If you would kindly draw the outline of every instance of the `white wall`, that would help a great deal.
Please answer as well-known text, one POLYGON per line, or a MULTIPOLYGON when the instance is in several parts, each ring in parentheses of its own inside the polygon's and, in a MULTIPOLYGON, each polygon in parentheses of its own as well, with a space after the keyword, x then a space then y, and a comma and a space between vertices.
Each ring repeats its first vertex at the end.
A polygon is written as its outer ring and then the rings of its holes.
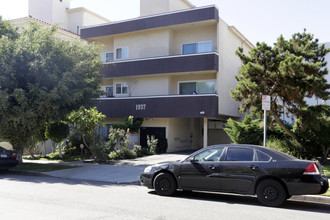
POLYGON ((192 8, 192 5, 188 4, 185 0, 140 0, 140 16, 145 16, 163 13, 180 10, 192 8))
POLYGON ((70 8, 70 0, 62 0, 62 2, 58 0, 29 0, 29 15, 42 21, 46 22, 50 24, 58 24, 60 28, 68 29, 68 15, 66 11, 67 8, 70 8))
POLYGON ((128 58, 131 59, 151 57, 161 56, 165 56, 169 55, 170 40, 171 32, 170 30, 160 30, 158 31, 146 31, 138 33, 122 35, 114 39, 114 49, 126 47, 128 48, 128 58))
POLYGON ((156 76, 155 75, 151 76, 129 77, 118 78, 114 78, 113 82, 114 88, 115 91, 115 84, 118 83, 122 82, 126 82, 128 83, 129 91, 129 96, 141 96, 162 95, 168 95, 169 81, 168 76, 158 75, 156 76))
POLYGON ((211 23, 213 24, 204 25, 197 28, 193 26, 190 28, 185 27, 184 29, 180 29, 173 31, 173 41, 171 47, 171 54, 174 55, 178 54, 182 54, 182 44, 193 43, 209 41, 212 41, 212 49, 213 51, 217 51, 218 42, 217 41, 217 27, 216 23, 211 23))
POLYGON ((237 47, 243 46, 245 52, 249 49, 243 39, 236 35, 224 21, 220 19, 219 22, 218 32, 219 40, 219 49, 218 47, 219 55, 219 72, 217 76, 217 84, 219 99, 219 114, 235 117, 240 117, 241 115, 239 112, 239 103, 233 100, 230 94, 230 90, 235 88, 237 84, 235 77, 239 72, 241 66, 241 62, 238 56, 236 56, 235 51, 239 48, 237 47))

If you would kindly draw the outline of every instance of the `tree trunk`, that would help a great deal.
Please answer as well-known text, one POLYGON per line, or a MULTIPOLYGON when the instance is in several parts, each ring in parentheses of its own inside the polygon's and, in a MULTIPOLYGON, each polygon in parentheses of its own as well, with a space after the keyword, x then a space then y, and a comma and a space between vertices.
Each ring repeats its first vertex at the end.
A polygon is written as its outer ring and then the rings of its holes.
POLYGON ((328 156, 330 152, 330 148, 328 148, 324 150, 324 153, 322 163, 326 163, 328 159, 328 156))
POLYGON ((271 110, 270 109, 270 113, 274 118, 277 123, 285 132, 287 134, 295 140, 299 142, 300 143, 302 143, 299 137, 297 136, 285 126, 281 119, 271 110))
POLYGON ((46 150, 46 142, 44 142, 46 141, 42 142, 43 151, 43 155, 45 158, 47 153, 46 150))
POLYGON ((59 158, 63 159, 61 158, 63 158, 62 153, 62 143, 64 142, 60 142, 59 144, 58 142, 59 154, 59 158))
POLYGON ((23 163, 23 158, 22 158, 24 150, 23 149, 25 148, 21 147, 13 146, 14 151, 17 153, 17 158, 16 158, 19 162, 20 164, 23 163))
POLYGON ((54 141, 51 141, 52 145, 52 153, 55 153, 56 151, 56 146, 54 141))

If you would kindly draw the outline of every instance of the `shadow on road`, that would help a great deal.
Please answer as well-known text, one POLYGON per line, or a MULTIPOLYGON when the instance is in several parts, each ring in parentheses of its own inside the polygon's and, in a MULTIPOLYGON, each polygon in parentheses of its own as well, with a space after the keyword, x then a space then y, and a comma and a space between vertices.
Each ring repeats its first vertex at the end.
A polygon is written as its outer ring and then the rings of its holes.
MULTIPOLYGON (((265 208, 270 208, 264 206, 259 203, 258 199, 254 196, 249 196, 229 194, 219 193, 214 193, 195 191, 179 191, 173 196, 183 199, 207 201, 223 203, 232 204, 248 205, 264 207, 265 208)), ((281 206, 276 208, 291 210, 301 211, 305 212, 330 213, 330 205, 317 203, 298 201, 288 200, 281 206)), ((158 196, 155 191, 149 191, 149 194, 153 195, 158 196)))
POLYGON ((35 183, 40 183, 59 184, 57 183, 72 185, 83 185, 98 186, 103 187, 114 185, 140 185, 140 183, 138 182, 126 183, 125 184, 106 182, 102 181, 80 180, 75 180, 67 178, 65 178, 53 177, 37 173, 33 174, 33 173, 22 172, 18 171, 8 171, 8 172, 0 174, 0 180, 2 179, 12 181, 24 182, 35 183))

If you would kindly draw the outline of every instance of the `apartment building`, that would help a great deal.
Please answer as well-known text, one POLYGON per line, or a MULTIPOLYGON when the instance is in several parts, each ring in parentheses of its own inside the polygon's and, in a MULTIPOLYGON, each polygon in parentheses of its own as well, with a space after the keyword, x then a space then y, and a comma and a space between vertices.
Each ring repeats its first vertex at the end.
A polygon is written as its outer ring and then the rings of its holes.
POLYGON ((239 106, 230 96, 230 89, 235 88, 236 84, 234 77, 239 71, 241 63, 235 52, 240 45, 247 52, 254 46, 234 27, 227 25, 219 16, 218 8, 214 6, 194 7, 188 0, 140 0, 140 17, 133 19, 81 28, 81 38, 90 42, 97 42, 104 45, 104 52, 101 56, 104 63, 101 73, 104 77, 103 88, 106 94, 97 101, 98 110, 107 116, 107 128, 113 123, 123 121, 128 115, 144 119, 140 132, 134 136, 135 142, 146 146, 146 135, 166 136, 168 143, 168 152, 191 149, 196 149, 213 144, 229 143, 230 140, 224 131, 224 124, 229 117, 239 119, 241 115, 238 110, 239 106))

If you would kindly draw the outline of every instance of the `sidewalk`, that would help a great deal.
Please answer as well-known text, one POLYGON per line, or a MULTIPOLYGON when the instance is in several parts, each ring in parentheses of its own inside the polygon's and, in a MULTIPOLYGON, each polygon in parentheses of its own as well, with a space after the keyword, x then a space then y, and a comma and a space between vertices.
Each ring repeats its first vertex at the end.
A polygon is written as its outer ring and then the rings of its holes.
MULTIPOLYGON (((165 162, 169 161, 173 161, 185 159, 191 152, 184 152, 180 153, 173 153, 158 155, 154 155, 135 159, 127 160, 123 160, 117 161, 113 164, 103 164, 85 163, 81 161, 65 162, 60 162, 61 164, 74 165, 81 167, 75 168, 41 173, 44 175, 61 178, 80 180, 91 181, 95 181, 104 182, 108 184, 135 184, 140 185, 139 178, 140 175, 146 167, 153 164, 165 162)), ((306 195, 301 196, 294 196, 289 200, 296 201, 300 201, 313 202, 325 204, 330 205, 330 197, 322 196, 306 195)), ((24 160, 25 162, 36 163, 59 163, 59 162, 45 161, 38 161, 24 160)))
POLYGON ((42 173, 42 174, 54 177, 64 178, 71 179, 93 181, 100 181, 109 183, 124 184, 130 184, 134 183, 139 184, 139 176, 147 166, 158 163, 170 161, 174 161, 184 159, 190 154, 185 152, 183 153, 155 155, 129 160, 122 160, 114 162, 114 164, 105 164, 83 163, 82 161, 64 162, 41 161, 39 160, 35 161, 31 160, 24 160, 24 162, 35 163, 58 163, 63 164, 81 166, 76 168, 60 170, 42 173))

